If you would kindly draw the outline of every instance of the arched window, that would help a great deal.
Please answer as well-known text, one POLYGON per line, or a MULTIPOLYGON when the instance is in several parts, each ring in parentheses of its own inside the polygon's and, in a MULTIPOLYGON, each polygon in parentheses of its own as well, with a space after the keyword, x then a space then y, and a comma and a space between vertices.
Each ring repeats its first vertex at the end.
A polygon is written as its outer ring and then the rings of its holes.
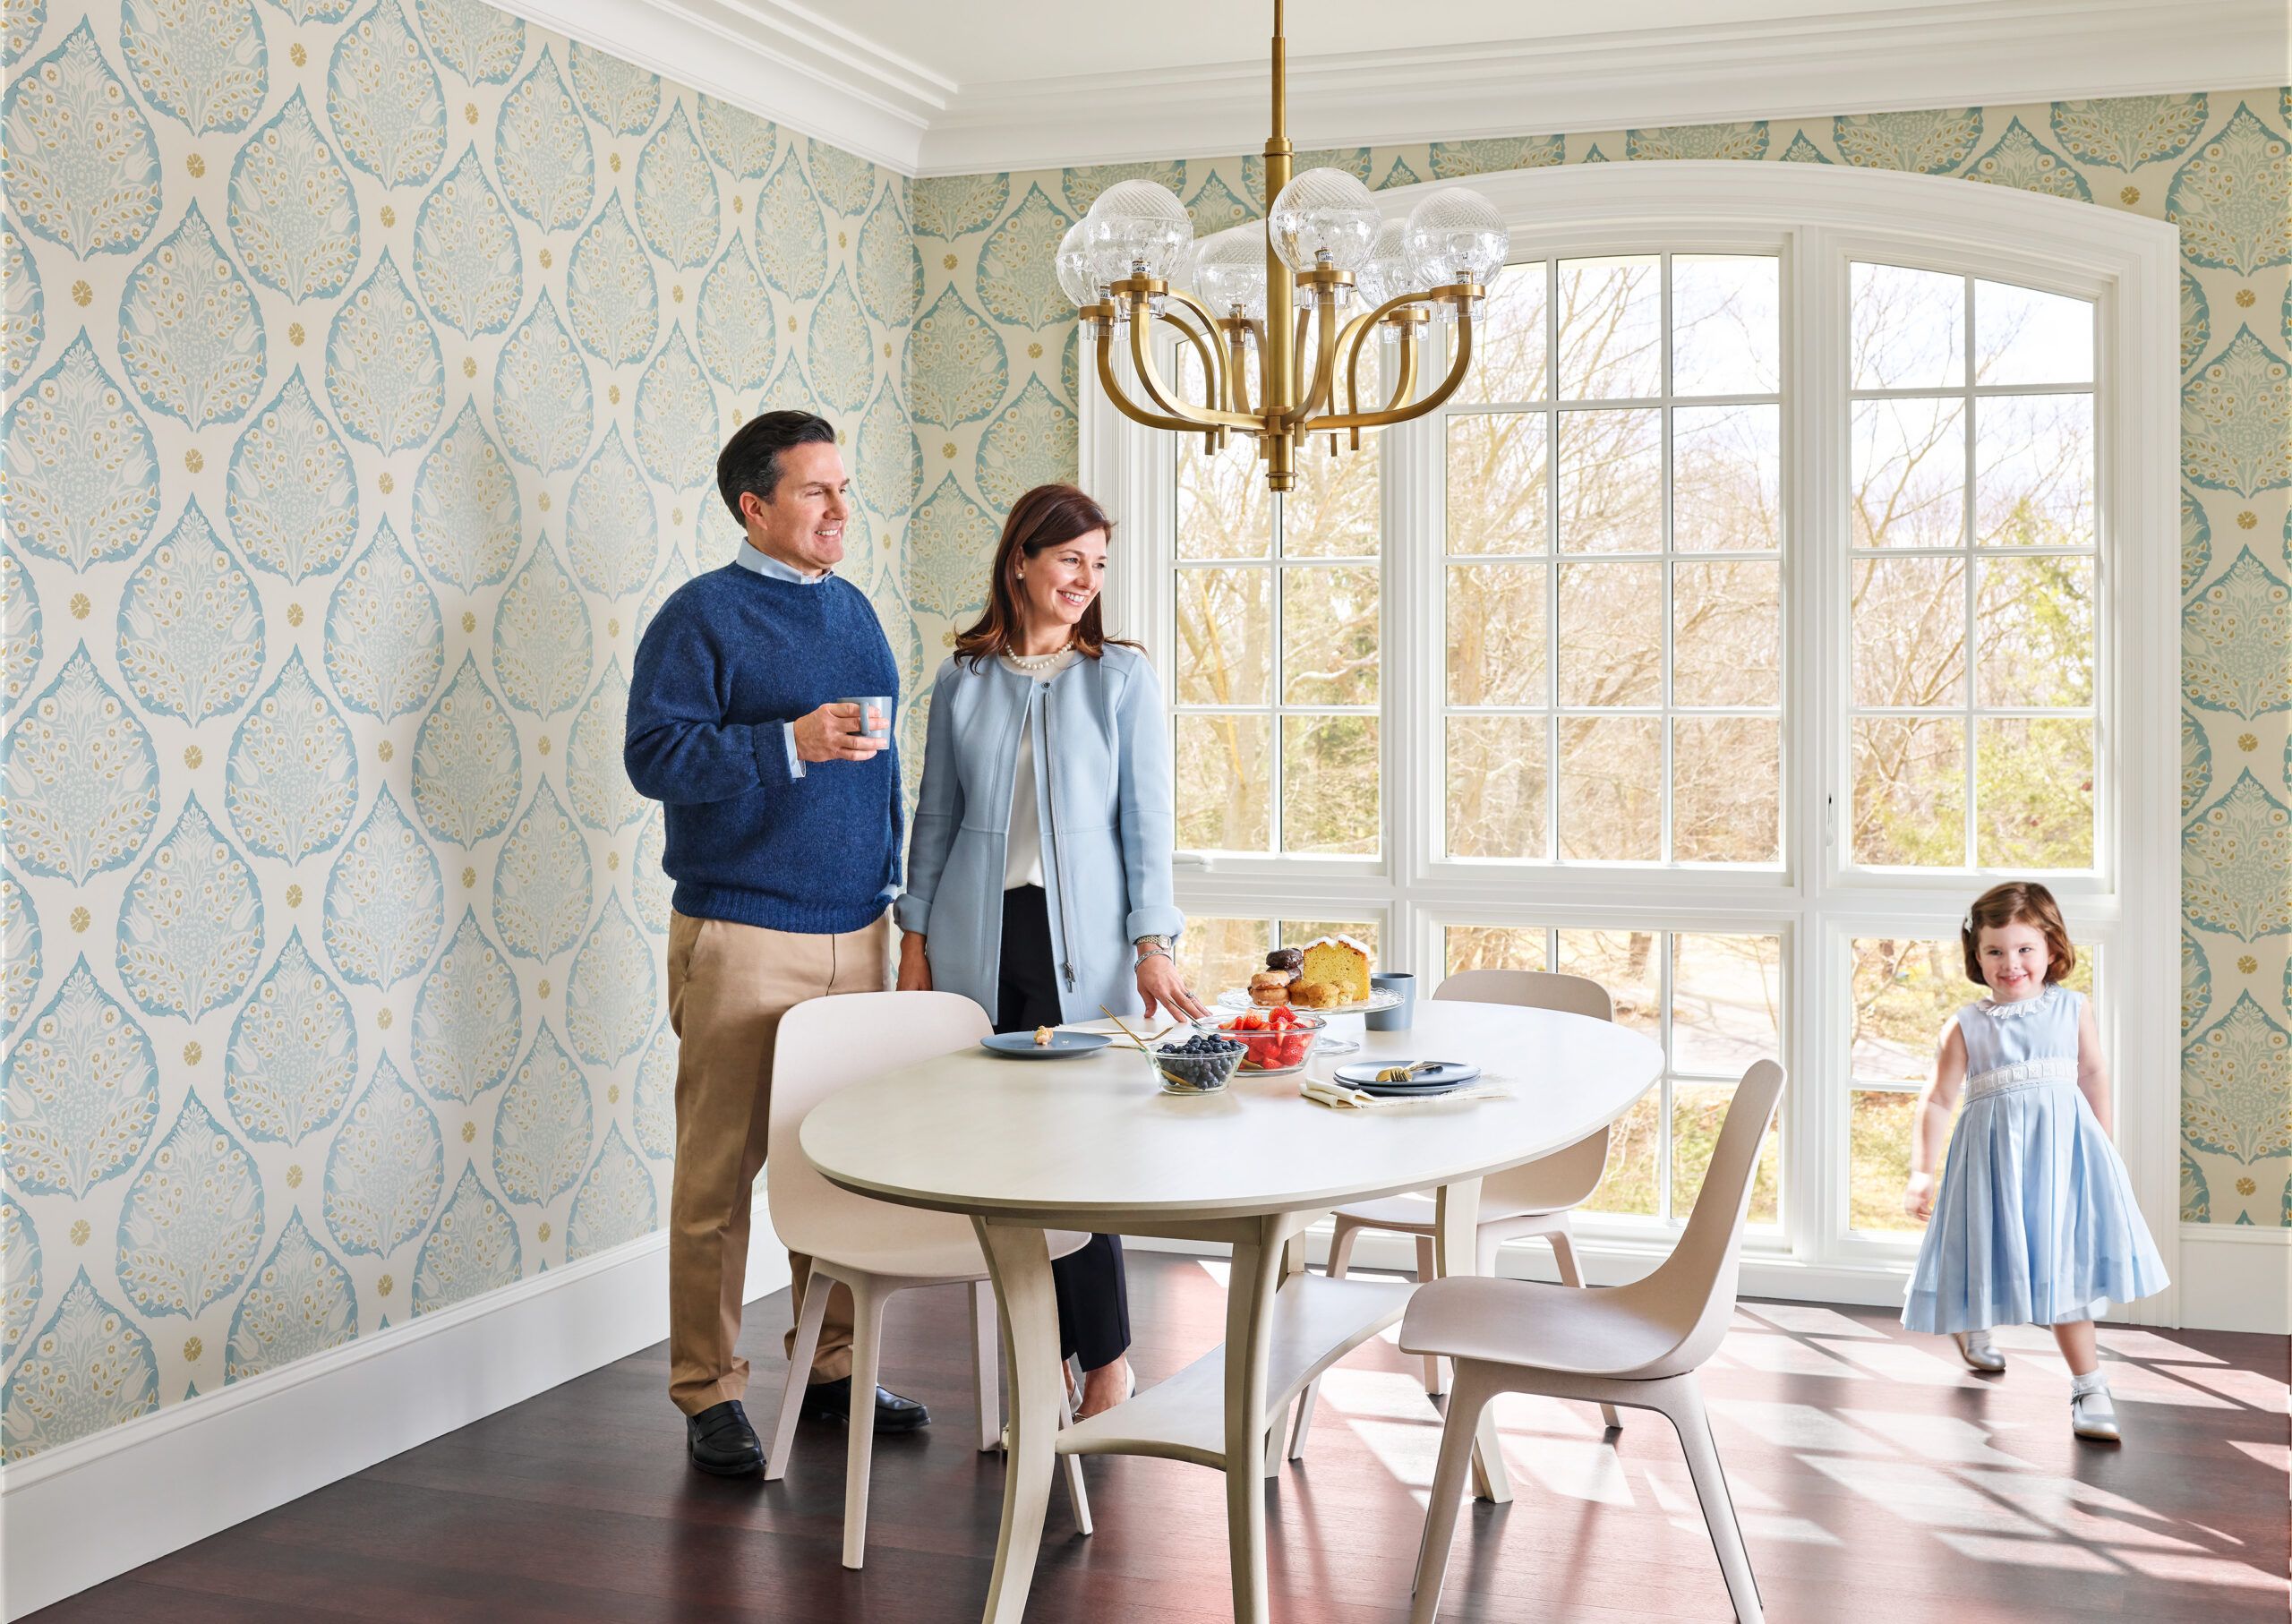
POLYGON ((2156 222, 1999 188, 1895 174, 1718 163, 1657 163, 1476 177, 1512 225, 1512 262, 1492 289, 1469 382, 1439 411, 1332 459, 1315 448, 1293 493, 1270 499, 1247 447, 1211 459, 1193 441, 1126 424, 1086 383, 1082 469, 1127 525, 1108 595, 1116 620, 1150 645, 1170 690, 1189 964, 1215 987, 1238 986, 1269 942, 1339 924, 1424 977, 1492 962, 1591 973, 1666 1050, 1666 1077, 1625 1123, 1585 1228, 1613 1246, 1660 1240, 1689 1207, 1732 1081, 1754 1055, 1779 1054, 1793 1078, 1753 1206, 1756 1289, 1892 1301, 1915 1236, 1899 1205, 1911 1103, 1946 1016, 1976 993, 1955 963, 1956 921, 1994 876, 2040 876, 2062 897, 2097 981, 2119 1098, 2119 1134, 2152 1229, 2176 1231, 2178 1073, 2172 1032, 2177 850, 2172 812, 2177 428, 2174 233, 2156 222))

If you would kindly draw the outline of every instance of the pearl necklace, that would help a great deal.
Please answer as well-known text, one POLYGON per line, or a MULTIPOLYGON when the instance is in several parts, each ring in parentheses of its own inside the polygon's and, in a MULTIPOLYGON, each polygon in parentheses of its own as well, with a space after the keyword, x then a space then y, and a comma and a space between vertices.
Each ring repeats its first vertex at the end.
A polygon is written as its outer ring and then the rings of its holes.
POLYGON ((1012 664, 1022 671, 1035 673, 1050 670, 1074 647, 1071 637, 1067 644, 1046 654, 1035 655, 1020 654, 1007 641, 1003 656, 1012 664))

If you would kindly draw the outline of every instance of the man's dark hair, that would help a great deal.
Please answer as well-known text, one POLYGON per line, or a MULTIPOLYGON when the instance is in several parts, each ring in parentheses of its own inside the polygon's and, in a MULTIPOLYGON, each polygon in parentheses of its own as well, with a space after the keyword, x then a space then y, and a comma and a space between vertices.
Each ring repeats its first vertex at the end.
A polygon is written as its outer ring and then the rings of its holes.
POLYGON ((750 491, 767 502, 773 499, 781 476, 780 455, 794 446, 810 443, 835 444, 836 433, 831 423, 817 415, 794 409, 763 413, 741 426, 724 445, 716 464, 719 491, 738 523, 743 523, 740 509, 740 496, 750 491))

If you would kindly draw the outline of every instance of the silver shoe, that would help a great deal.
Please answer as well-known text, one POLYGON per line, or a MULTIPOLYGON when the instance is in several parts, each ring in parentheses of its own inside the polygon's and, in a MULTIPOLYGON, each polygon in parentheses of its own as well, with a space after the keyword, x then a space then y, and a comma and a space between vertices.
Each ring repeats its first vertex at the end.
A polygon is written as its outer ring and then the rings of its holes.
POLYGON ((2072 1397, 2073 1430, 2077 1437, 2103 1441, 2119 1442, 2121 1438, 2108 1388, 2103 1386, 2083 1393, 2074 1393, 2072 1397))
POLYGON ((2006 1365, 2005 1355, 1992 1342, 1987 1330, 1952 1333, 1952 1337, 1966 1363, 1974 1370, 1992 1373, 2004 1372, 2006 1365))

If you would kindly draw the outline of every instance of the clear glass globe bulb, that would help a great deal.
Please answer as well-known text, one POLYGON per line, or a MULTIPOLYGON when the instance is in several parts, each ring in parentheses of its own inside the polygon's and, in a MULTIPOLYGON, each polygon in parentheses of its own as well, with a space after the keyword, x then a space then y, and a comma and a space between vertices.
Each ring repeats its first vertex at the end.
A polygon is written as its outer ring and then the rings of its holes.
POLYGON ((1458 284, 1487 285, 1504 264, 1509 247, 1509 229, 1494 207, 1476 193, 1464 188, 1448 188, 1428 195, 1414 208, 1406 223, 1403 240, 1410 267, 1419 286, 1426 289, 1458 284))
POLYGON ((1179 200, 1167 188, 1150 181, 1133 179, 1116 184, 1099 195, 1082 220, 1090 272, 1102 286, 1133 276, 1142 264, 1146 276, 1170 281, 1181 272, 1193 241, 1192 221, 1179 200))
POLYGON ((1093 280, 1090 273, 1085 221, 1078 220, 1064 235, 1055 252, 1056 275, 1060 288, 1078 308, 1103 302, 1103 288, 1093 280))
POLYGON ((1351 174, 1331 167, 1311 168, 1293 177, 1277 196, 1267 218, 1274 251, 1293 271, 1304 271, 1325 263, 1351 272, 1367 258, 1382 218, 1369 190, 1351 174))
POLYGON ((1406 293, 1423 291, 1408 260, 1405 241, 1406 221, 1396 219, 1385 221, 1373 240, 1370 253, 1355 270, 1356 285, 1365 309, 1372 310, 1406 293))
POLYGON ((1202 240, 1194 255, 1193 281, 1195 292, 1217 318, 1223 319, 1237 314, 1253 321, 1263 321, 1267 310, 1266 293, 1265 235, 1261 226, 1252 224, 1229 228, 1202 240))

